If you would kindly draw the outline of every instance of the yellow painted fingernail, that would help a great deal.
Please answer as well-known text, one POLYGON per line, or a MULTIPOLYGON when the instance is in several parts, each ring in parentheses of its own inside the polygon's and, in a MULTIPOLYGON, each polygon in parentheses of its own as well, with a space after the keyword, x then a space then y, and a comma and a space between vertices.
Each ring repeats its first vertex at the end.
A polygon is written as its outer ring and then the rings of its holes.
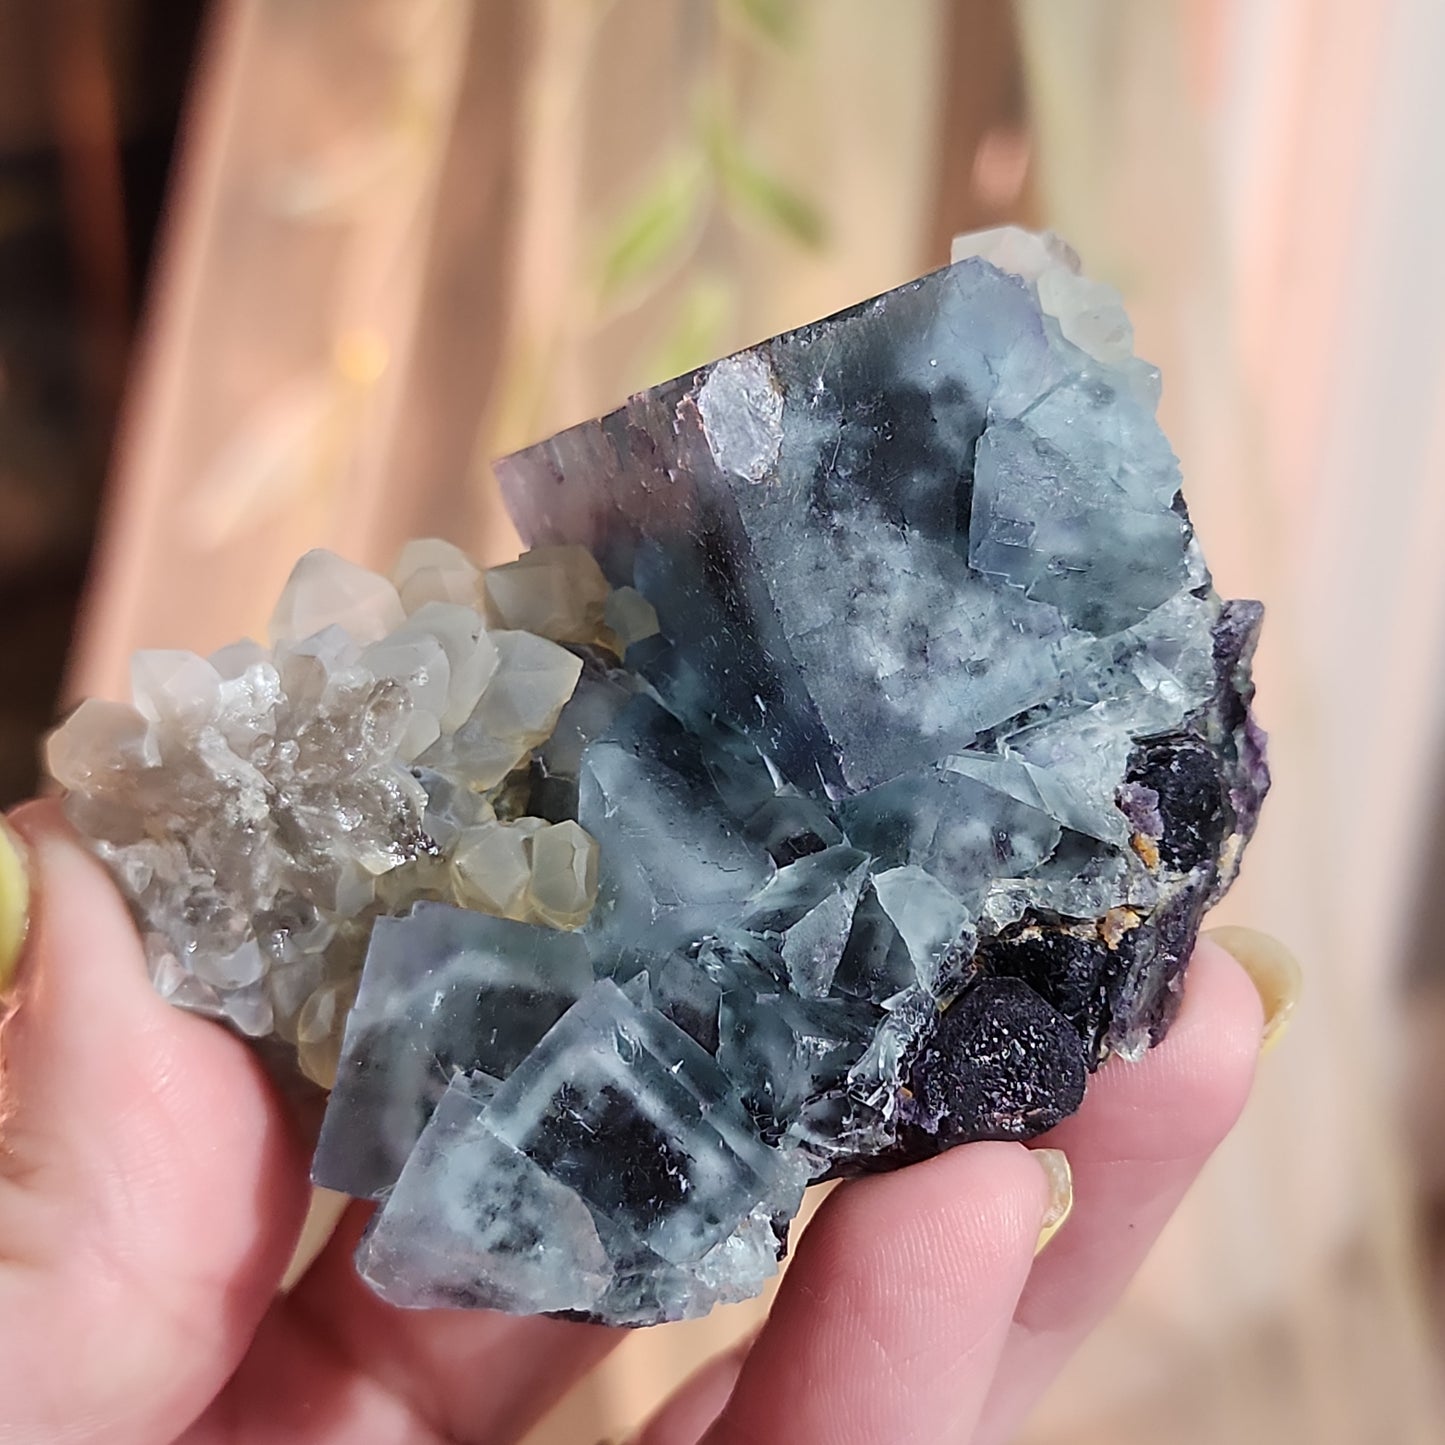
POLYGON ((6 994, 13 981, 28 930, 30 890, 25 846, 7 823, 0 818, 0 999, 6 994))
POLYGON ((303 1228, 279 1287, 279 1293, 289 1293, 304 1276, 333 1235, 346 1208, 352 1201, 349 1196, 316 1186, 312 1191, 303 1228))
POLYGON ((1268 1052, 1283 1035, 1297 1006, 1303 987, 1303 973, 1295 957, 1283 944, 1268 934, 1249 928, 1234 926, 1222 926, 1208 931, 1206 936, 1235 958, 1253 982, 1262 1002, 1265 1020, 1261 1043, 1261 1054, 1268 1052))
POLYGON ((1042 1252, 1066 1222, 1072 1210, 1074 1197, 1071 1166, 1066 1155, 1062 1150, 1051 1148, 1039 1148, 1029 1151, 1043 1171, 1048 1182, 1049 1196, 1035 1250, 1035 1256, 1042 1252))

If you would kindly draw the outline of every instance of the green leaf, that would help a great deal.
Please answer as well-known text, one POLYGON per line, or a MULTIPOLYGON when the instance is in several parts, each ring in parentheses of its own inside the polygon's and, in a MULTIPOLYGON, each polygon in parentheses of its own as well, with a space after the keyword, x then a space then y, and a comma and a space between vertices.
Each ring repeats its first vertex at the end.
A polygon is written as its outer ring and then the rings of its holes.
POLYGON ((705 192, 703 171, 695 157, 687 156, 669 161, 612 224, 601 248, 598 288, 601 299, 607 303, 639 282, 661 270, 681 251, 701 219, 705 192))
POLYGON ((827 240, 827 226, 821 211, 805 196, 749 158, 736 144, 715 132, 712 153, 725 196, 741 212, 750 215, 809 249, 820 249, 827 240))
POLYGON ((796 0, 733 0, 734 9, 749 27, 771 42, 785 47, 791 45, 797 36, 799 16, 796 0))

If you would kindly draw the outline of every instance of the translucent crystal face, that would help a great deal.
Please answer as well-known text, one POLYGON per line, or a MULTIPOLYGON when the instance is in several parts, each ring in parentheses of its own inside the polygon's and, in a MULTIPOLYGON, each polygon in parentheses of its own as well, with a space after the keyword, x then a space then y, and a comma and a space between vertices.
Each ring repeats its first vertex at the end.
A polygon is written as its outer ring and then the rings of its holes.
POLYGON ((389 580, 318 553, 303 560, 277 610, 273 646, 138 657, 135 708, 88 702, 52 740, 51 768, 137 908, 158 986, 177 1001, 293 1043, 309 1076, 333 1087, 315 1160, 317 1182, 381 1202, 358 1264, 393 1303, 568 1312, 628 1325, 683 1318, 762 1288, 808 1181, 893 1167, 975 1138, 1030 1139, 1079 1106, 1089 1074, 1109 1054, 1137 1055, 1168 1028, 1201 915, 1230 883, 1268 783, 1248 670, 1260 609, 1214 592, 1179 492, 1178 466, 1154 419, 1158 375, 1135 357, 1123 308, 1056 239, 1007 230, 973 239, 953 267, 655 389, 500 465, 510 506, 533 551, 485 574, 444 542, 411 543, 389 580))

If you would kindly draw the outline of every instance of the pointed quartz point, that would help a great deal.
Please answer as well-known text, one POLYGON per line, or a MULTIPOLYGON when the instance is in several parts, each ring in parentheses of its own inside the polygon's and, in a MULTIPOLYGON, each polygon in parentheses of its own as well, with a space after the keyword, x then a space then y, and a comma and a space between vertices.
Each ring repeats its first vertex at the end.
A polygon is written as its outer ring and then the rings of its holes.
POLYGON ((176 721, 184 726, 198 724, 214 713, 220 701, 221 675, 211 662, 193 653, 179 650, 144 650, 133 654, 131 662, 131 687, 136 706, 152 722, 165 720, 176 721))
POLYGON ((529 818, 512 822, 490 821, 461 831, 453 847, 451 866, 454 873, 458 898, 467 905, 501 917, 523 920, 530 914, 528 894, 532 879, 531 844, 536 834, 547 826, 541 819, 529 818))
POLYGON ((531 870, 526 897, 531 916, 555 929, 575 929, 586 921, 596 899, 598 886, 598 846, 596 841, 574 821, 567 820, 538 830, 529 841, 531 870))
POLYGON ((452 733, 470 719, 499 665, 498 650, 480 615, 470 607, 457 603, 434 601, 422 604, 387 641, 400 642, 417 639, 436 643, 447 656, 447 690, 439 720, 442 732, 452 733))
POLYGON ((273 643, 293 642, 310 637, 331 625, 341 626, 356 641, 369 642, 378 640, 405 622, 405 613, 395 587, 387 579, 321 548, 306 553, 294 568, 273 613, 268 631, 273 643))
POLYGON ((566 701, 571 697, 581 671, 580 659, 542 636, 524 631, 502 631, 491 634, 498 651, 498 669, 474 713, 474 721, 495 731, 498 736, 517 738, 524 751, 548 738, 566 701))
POLYGON ((483 584, 488 611, 499 628, 522 629, 557 642, 585 644, 597 642, 604 633, 609 586, 594 557, 582 546, 534 548, 512 563, 490 569, 484 576, 483 584))
POLYGON ((145 717, 128 704, 97 698, 85 699, 46 742, 46 766, 52 777, 78 794, 103 790, 107 779, 128 785, 131 771, 159 766, 160 756, 157 741, 145 717))
POLYGON ((466 554, 452 544, 433 538, 410 541, 402 550, 391 574, 391 580, 397 589, 406 612, 410 615, 430 601, 476 607, 481 573, 466 554))

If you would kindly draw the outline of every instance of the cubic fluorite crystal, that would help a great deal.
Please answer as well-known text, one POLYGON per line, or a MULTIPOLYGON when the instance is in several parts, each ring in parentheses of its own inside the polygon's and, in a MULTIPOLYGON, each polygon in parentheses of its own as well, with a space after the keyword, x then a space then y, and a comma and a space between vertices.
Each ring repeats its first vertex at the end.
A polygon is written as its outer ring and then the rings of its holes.
POLYGON ((392 1302, 564 1313, 631 1325, 681 1318, 756 1292, 776 1264, 806 1183, 902 1165, 972 1139, 1032 1139, 1080 1105, 1090 1073, 1112 1054, 1134 1059, 1169 1028, 1201 916, 1232 881, 1268 784, 1248 669, 1261 609, 1214 592, 1182 501, 1177 463, 1154 418, 1158 375, 1135 357, 1123 307, 1055 239, 1008 231, 973 239, 949 268, 649 391, 499 465, 510 510, 534 552, 484 578, 442 543, 414 543, 392 583, 332 561, 305 561, 281 609, 274 654, 245 645, 209 662, 168 654, 137 665, 138 714, 89 703, 56 739, 51 764, 138 908, 163 988, 252 1032, 344 1040, 313 1168, 317 1182, 382 1203, 358 1256, 363 1275, 392 1302))

